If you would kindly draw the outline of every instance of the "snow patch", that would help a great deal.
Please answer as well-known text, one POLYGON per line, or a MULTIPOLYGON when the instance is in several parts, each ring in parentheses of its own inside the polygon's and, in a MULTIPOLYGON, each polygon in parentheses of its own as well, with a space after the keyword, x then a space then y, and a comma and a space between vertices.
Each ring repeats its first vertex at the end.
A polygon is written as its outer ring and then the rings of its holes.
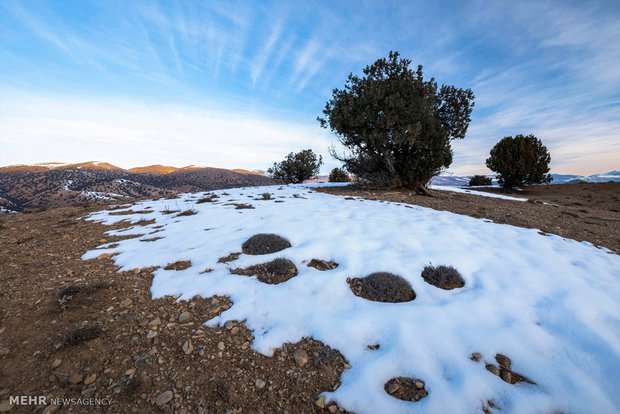
POLYGON ((195 204, 204 194, 183 194, 175 201, 181 209, 194 209, 197 214, 180 218, 161 213, 170 206, 170 200, 141 201, 123 211, 153 210, 148 214, 110 215, 111 210, 92 213, 87 219, 110 224, 129 218, 133 221, 156 219, 154 224, 107 232, 112 235, 142 234, 156 226, 165 225, 148 247, 137 239, 120 240, 117 247, 89 251, 82 259, 93 259, 103 252, 118 253, 113 259, 122 271, 157 265, 151 289, 153 297, 180 294, 182 299, 228 295, 234 306, 208 322, 211 327, 233 320, 243 320, 254 333, 253 349, 268 356, 285 342, 296 342, 308 335, 340 351, 352 366, 343 372, 339 389, 322 394, 346 409, 362 413, 391 412, 467 413, 481 411, 482 401, 493 400, 503 413, 591 412, 620 412, 620 359, 620 257, 588 243, 537 234, 538 230, 515 227, 422 207, 360 199, 353 202, 337 196, 315 192, 305 186, 272 186, 221 190, 237 203, 250 203, 256 208, 240 210, 223 202, 195 204), (256 233, 276 233, 288 239, 293 246, 276 253, 259 256, 241 255, 233 267, 246 267, 284 256, 296 265, 300 274, 279 285, 263 284, 254 277, 233 275, 227 263, 218 263, 218 258, 240 251, 242 243, 256 233), (417 294, 414 301, 399 303, 372 302, 354 295, 345 280, 351 277, 362 277, 374 272, 390 272, 407 279, 417 294), (398 400, 385 393, 384 383, 397 376, 422 379, 429 396, 416 403, 398 400), (455 266, 465 281, 464 287, 447 291, 424 282, 420 274, 427 264, 455 266), (492 362, 497 352, 511 357, 514 370, 537 383, 510 385, 486 370, 483 361, 492 362), (323 272, 306 265, 316 257, 340 263, 337 268, 323 272), (181 260, 191 260, 193 267, 178 271, 164 270, 164 265, 181 260), (279 202, 251 199, 265 192, 272 193, 279 202), (482 362, 470 361, 472 352, 482 353, 482 362), (381 344, 377 351, 367 348, 372 344, 381 344), (199 272, 212 267, 208 277, 199 272))

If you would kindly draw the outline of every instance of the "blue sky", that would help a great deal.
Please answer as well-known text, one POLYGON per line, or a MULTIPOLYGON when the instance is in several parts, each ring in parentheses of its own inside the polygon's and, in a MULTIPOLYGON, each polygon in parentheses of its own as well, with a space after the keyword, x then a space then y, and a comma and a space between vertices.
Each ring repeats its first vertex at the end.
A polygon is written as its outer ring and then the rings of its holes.
POLYGON ((488 173, 483 164, 492 146, 502 137, 521 133, 538 135, 552 152, 552 172, 587 174, 620 169, 620 2, 412 1, 327 1, 323 2, 293 1, 228 2, 188 1, 55 1, 45 2, 6 0, 0 3, 0 165, 54 161, 69 162, 100 160, 126 167, 159 163, 178 166, 193 164, 229 168, 265 169, 289 153, 310 147, 324 156, 327 170, 338 165, 327 153, 336 140, 315 121, 334 88, 342 88, 349 72, 360 73, 364 66, 394 50, 424 67, 425 74, 447 84, 473 89, 477 98, 467 138, 453 143, 455 158, 449 172, 457 174, 488 173))

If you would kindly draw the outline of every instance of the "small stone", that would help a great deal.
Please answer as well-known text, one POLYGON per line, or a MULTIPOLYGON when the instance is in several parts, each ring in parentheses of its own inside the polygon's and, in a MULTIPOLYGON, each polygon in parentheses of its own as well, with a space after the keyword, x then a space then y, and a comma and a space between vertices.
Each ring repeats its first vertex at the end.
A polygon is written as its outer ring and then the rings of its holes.
POLYGON ((112 255, 109 253, 103 253, 98 256, 97 255, 97 260, 100 260, 105 259, 110 257, 112 255))
POLYGON ((338 407, 336 405, 332 405, 328 407, 328 411, 333 414, 337 412, 338 411, 338 407))
POLYGON ((64 379, 60 381, 59 385, 62 389, 63 388, 67 387, 69 383, 67 379, 64 379))
POLYGON ((512 376, 511 372, 505 369, 501 370, 501 379, 508 383, 512 383, 512 376))
POLYGON ((4 333, 6 329, 6 326, 1 326, 0 329, 0 334, 4 333))
POLYGON ((139 269, 141 268, 135 268, 134 267, 133 272, 135 275, 139 274, 141 270, 139 269))
POLYGON ((487 370, 493 374, 499 376, 500 374, 500 370, 496 365, 492 364, 487 364, 486 367, 487 370))
POLYGON ((471 359, 472 361, 479 362, 479 361, 481 358, 482 357, 480 353, 476 352, 474 352, 473 354, 472 352, 471 359))
POLYGON ((225 349, 225 344, 223 342, 219 342, 218 344, 218 348, 221 352, 222 351, 225 349))
POLYGON ((149 361, 151 358, 151 356, 145 356, 138 358, 135 362, 135 366, 138 367, 149 361))
POLYGON ((124 375, 129 376, 134 375, 136 371, 136 369, 134 368, 132 368, 125 371, 124 375))
POLYGON ((233 325, 233 322, 231 321, 227 321, 224 326, 225 326, 225 328, 229 330, 232 329, 233 325))
POLYGON ((344 369, 346 370, 351 369, 351 366, 347 363, 344 364, 344 369))
POLYGON ((120 307, 123 308, 127 308, 131 306, 133 302, 133 300, 129 298, 127 298, 120 302, 120 307))
POLYGON ((147 339, 151 339, 156 337, 158 334, 158 332, 156 331, 149 331, 149 332, 146 336, 147 339))
POLYGON ((417 389, 423 389, 425 385, 426 384, 422 381, 420 380, 416 380, 415 379, 414 384, 417 389))
POLYGON ((295 361, 298 366, 303 368, 307 363, 308 361, 308 356, 306 351, 302 349, 299 349, 294 352, 294 357, 295 361))
POLYGON ((84 384, 86 385, 90 385, 91 384, 96 380, 97 376, 94 372, 93 374, 88 377, 84 380, 84 384))
POLYGON ((1 403, 0 404, 0 412, 6 412, 12 409, 12 405, 11 405, 9 400, 6 400, 1 403))
POLYGON ((260 379, 257 379, 255 382, 255 384, 256 388, 261 389, 263 389, 264 388, 266 384, 264 380, 260 379))
POLYGON ((393 382, 388 385, 388 392, 389 394, 393 394, 397 392, 400 388, 400 387, 397 383, 393 382))
POLYGON ((167 390, 158 395, 155 402, 157 406, 162 406, 172 400, 173 396, 173 392, 169 390, 167 390))
POLYGON ((52 364, 52 368, 55 369, 59 367, 62 363, 62 360, 57 358, 57 360, 56 358, 52 364))
POLYGON ((235 328, 234 326, 231 330, 231 334, 233 335, 235 335, 239 332, 239 328, 235 326, 235 328))
POLYGON ((250 345, 250 343, 246 341, 246 342, 243 343, 241 347, 244 350, 248 349, 250 345))
POLYGON ((502 354, 496 354, 495 358, 496 360, 502 368, 503 367, 509 369, 511 368, 511 359, 506 356, 502 354))
POLYGON ((159 327, 162 323, 161 319, 158 316, 158 318, 151 320, 148 324, 149 327, 154 328, 159 327))
POLYGON ((191 321, 193 318, 193 314, 189 312, 184 312, 180 314, 178 320, 181 324, 191 321))
POLYGON ((82 382, 83 378, 83 375, 78 373, 71 375, 68 380, 69 383, 74 385, 79 383, 82 382))
POLYGON ((321 396, 317 401, 316 399, 315 405, 316 405, 320 408, 325 408, 325 396, 321 396))
POLYGON ((192 353, 194 349, 194 348, 193 344, 191 340, 186 340, 182 346, 182 348, 183 352, 188 355, 192 353))

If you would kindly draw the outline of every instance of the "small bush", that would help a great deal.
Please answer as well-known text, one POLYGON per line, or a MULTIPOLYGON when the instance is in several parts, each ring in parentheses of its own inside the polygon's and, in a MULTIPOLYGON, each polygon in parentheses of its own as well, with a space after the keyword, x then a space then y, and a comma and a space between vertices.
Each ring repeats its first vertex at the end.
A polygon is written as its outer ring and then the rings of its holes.
POLYGON ((177 215, 177 217, 182 216, 189 216, 197 214, 198 213, 194 210, 192 209, 188 209, 181 212, 177 215))
POLYGON ((266 192, 261 194, 260 195, 263 200, 271 200, 273 199, 270 193, 266 192))
POLYGON ((492 179, 486 176, 480 175, 475 175, 471 177, 468 185, 471 186, 487 186, 492 185, 492 179))
POLYGON ((369 300, 389 303, 406 302, 414 300, 416 295, 411 286, 404 278, 387 272, 377 272, 362 278, 347 279, 352 291, 356 295, 369 300))
POLYGON ((421 275, 426 282, 432 285, 445 290, 464 287, 465 283, 458 270, 451 266, 443 266, 445 265, 435 266, 430 265, 425 267, 421 275))
POLYGON ((260 233, 251 237, 243 243, 242 248, 243 253, 253 255, 260 255, 274 253, 285 249, 291 247, 290 242, 281 236, 274 234, 260 233))
POLYGON ((178 271, 186 269, 190 267, 191 267, 192 263, 191 261, 178 261, 173 263, 170 263, 163 269, 168 270, 174 270, 178 271))
POLYGON ((340 168, 335 168, 330 172, 329 177, 329 182, 349 182, 350 180, 349 176, 347 172, 340 168))
POLYGON ((283 258, 277 258, 269 262, 256 265, 241 269, 232 269, 230 273, 249 276, 257 276, 258 280, 264 283, 271 284, 277 284, 282 283, 297 275, 298 273, 296 266, 290 260, 283 258))

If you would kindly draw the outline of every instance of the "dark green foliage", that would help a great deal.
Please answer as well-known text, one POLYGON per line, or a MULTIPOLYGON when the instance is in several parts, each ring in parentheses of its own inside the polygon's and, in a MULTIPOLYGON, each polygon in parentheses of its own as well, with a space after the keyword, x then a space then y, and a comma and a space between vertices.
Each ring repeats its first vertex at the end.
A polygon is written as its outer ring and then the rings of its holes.
POLYGON ((550 155, 547 149, 538 138, 531 134, 526 136, 520 134, 514 137, 506 137, 501 140, 494 146, 490 152, 490 156, 486 161, 486 166, 491 170, 498 173, 498 183, 504 188, 509 189, 526 185, 544 183, 549 183, 553 180, 549 172, 550 155))
POLYGON ((338 168, 335 168, 330 172, 329 177, 329 181, 332 182, 348 182, 350 181, 348 173, 342 169, 338 168))
POLYGON ((287 183, 301 183, 306 180, 319 173, 320 167, 323 163, 322 160, 322 156, 317 157, 315 153, 310 148, 297 153, 289 153, 285 159, 279 163, 275 163, 272 167, 268 169, 268 173, 273 174, 274 179, 287 183))
POLYGON ((475 175, 471 177, 468 185, 471 186, 485 186, 492 185, 492 179, 486 176, 480 175, 475 175))
POLYGON ((382 58, 363 70, 364 77, 350 74, 343 90, 334 89, 332 97, 327 103, 323 111, 325 118, 318 118, 322 127, 328 128, 337 135, 340 142, 348 149, 349 153, 340 155, 332 148, 331 155, 345 164, 345 169, 355 175, 358 179, 380 185, 400 186, 407 187, 423 192, 427 182, 452 163, 451 139, 464 139, 470 120, 470 115, 474 105, 474 95, 472 91, 444 85, 439 87, 433 78, 424 81, 421 65, 415 71, 409 68, 411 60, 399 58, 398 52, 390 52, 388 58, 382 58))

